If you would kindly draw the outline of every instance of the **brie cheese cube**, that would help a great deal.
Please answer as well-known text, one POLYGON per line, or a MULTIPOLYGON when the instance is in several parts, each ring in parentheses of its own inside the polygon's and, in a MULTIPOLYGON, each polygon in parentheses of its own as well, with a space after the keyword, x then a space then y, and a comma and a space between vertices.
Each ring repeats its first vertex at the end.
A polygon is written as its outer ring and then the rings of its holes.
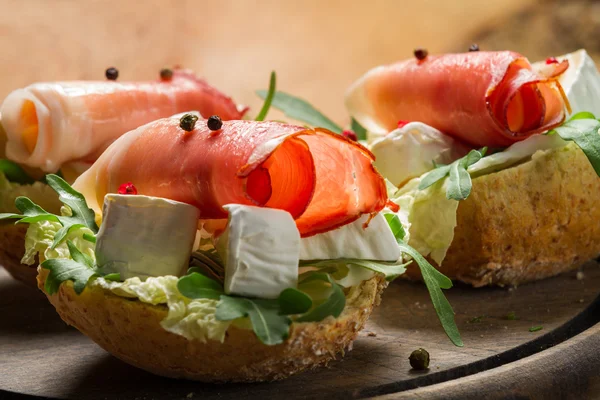
POLYGON ((324 260, 346 258, 395 262, 400 258, 400 251, 395 238, 383 214, 379 213, 369 221, 366 230, 363 225, 369 220, 369 215, 364 215, 354 222, 331 231, 301 239, 300 260, 324 260))
POLYGON ((225 264, 225 280, 224 285, 225 293, 252 297, 267 298, 277 298, 284 289, 297 286, 300 239, 300 235, 293 218, 288 212, 281 210, 234 204, 230 204, 223 207, 229 212, 229 218, 226 230, 217 240, 216 248, 225 264))
POLYGON ((186 271, 196 235, 199 211, 195 206, 162 198, 138 195, 107 194, 104 199, 103 220, 97 236, 96 255, 98 266, 108 273, 119 273, 122 279, 137 277, 143 280, 151 276, 182 275, 186 271))
POLYGON ((382 175, 396 186, 401 186, 409 180, 422 174, 434 168, 433 162, 440 164, 448 164, 465 155, 469 149, 451 137, 430 126, 420 122, 411 122, 402 127, 391 132, 387 135, 373 142, 370 148, 376 158, 374 165, 382 175))
MULTIPOLYGON (((596 117, 600 117, 600 74, 594 62, 584 49, 583 49, 556 58, 560 61, 567 59, 569 62, 569 67, 558 79, 564 90, 570 103, 573 114, 583 111, 592 112, 596 117)), ((541 61, 533 64, 534 69, 539 71, 543 70, 546 66, 545 62, 541 61)))

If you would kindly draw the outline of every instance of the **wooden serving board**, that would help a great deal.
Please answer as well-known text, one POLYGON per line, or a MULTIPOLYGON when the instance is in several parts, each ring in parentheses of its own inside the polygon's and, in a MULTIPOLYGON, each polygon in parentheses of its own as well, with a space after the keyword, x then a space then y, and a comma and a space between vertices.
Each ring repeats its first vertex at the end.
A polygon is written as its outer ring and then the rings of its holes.
POLYGON ((0 271, 0 398, 29 398, 33 396, 76 399, 206 399, 226 398, 247 399, 282 398, 359 398, 376 396, 434 398, 503 398, 509 395, 515 398, 546 398, 550 395, 581 398, 584 394, 599 393, 600 385, 597 370, 600 364, 600 302, 597 298, 600 286, 600 267, 596 262, 587 264, 582 280, 572 273, 514 289, 491 288, 475 289, 459 285, 446 292, 456 312, 456 319, 465 343, 463 349, 453 346, 441 329, 423 284, 400 281, 391 284, 384 295, 383 301, 344 359, 330 363, 330 368, 321 368, 277 383, 212 385, 157 377, 123 363, 105 352, 79 332, 63 323, 43 295, 9 278, 4 271, 0 271), (410 370, 408 355, 420 346, 431 353, 430 370, 423 372, 410 370), (537 333, 528 331, 533 326, 543 326, 537 333), (515 312, 516 320, 506 318, 510 312, 515 312))

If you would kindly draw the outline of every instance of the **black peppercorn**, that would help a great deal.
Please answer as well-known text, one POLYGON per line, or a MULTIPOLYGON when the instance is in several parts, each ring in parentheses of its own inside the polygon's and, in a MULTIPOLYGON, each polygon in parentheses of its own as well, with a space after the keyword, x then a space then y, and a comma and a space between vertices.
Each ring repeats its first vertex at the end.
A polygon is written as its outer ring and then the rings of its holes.
POLYGON ((472 44, 469 48, 469 52, 476 52, 480 50, 478 45, 476 44, 472 44))
POLYGON ((180 127, 184 130, 188 132, 192 131, 194 129, 196 121, 198 120, 198 116, 191 114, 186 114, 181 117, 180 122, 180 127))
POLYGON ((222 128, 223 123, 221 119, 218 115, 213 115, 208 118, 207 123, 208 128, 212 131, 216 131, 222 128))
POLYGON ((414 56, 420 61, 424 60, 428 55, 428 51, 426 49, 420 48, 416 48, 414 51, 414 56))
POLYGON ((106 78, 109 80, 117 80, 119 73, 117 69, 113 67, 109 67, 111 68, 106 69, 105 74, 106 78))
POLYGON ((429 353, 423 348, 418 349, 413 351, 409 357, 409 361, 412 368, 416 370, 424 370, 428 369, 429 365, 430 359, 429 353))
POLYGON ((161 80, 171 80, 173 75, 173 71, 171 69, 167 68, 164 68, 160 70, 160 76, 161 80))

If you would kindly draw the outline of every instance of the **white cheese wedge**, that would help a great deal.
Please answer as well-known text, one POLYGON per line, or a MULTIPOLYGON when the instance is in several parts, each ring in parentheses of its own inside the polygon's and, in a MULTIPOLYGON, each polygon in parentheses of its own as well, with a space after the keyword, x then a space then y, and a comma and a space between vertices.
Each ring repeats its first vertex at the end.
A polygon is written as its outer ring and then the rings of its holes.
POLYGON ((469 149, 449 136, 430 126, 420 122, 411 122, 400 128, 393 131, 372 143, 370 149, 376 157, 375 165, 379 172, 396 186, 401 186, 409 180, 433 169, 433 162, 440 164, 448 164, 466 154, 469 149))
POLYGON ((143 280, 149 277, 170 275, 179 276, 184 273, 188 265, 196 234, 199 212, 196 207, 183 203, 161 198, 138 195, 129 195, 109 194, 104 197, 103 221, 97 236, 96 255, 98 265, 107 272, 120 274, 122 279, 137 277, 143 280))
MULTIPOLYGON (((596 117, 600 116, 600 74, 593 60, 584 49, 555 58, 560 61, 567 59, 569 62, 569 68, 558 78, 569 100, 573 114, 582 111, 588 111, 593 113, 596 117)), ((534 70, 543 71, 546 67, 545 61, 541 61, 533 64, 534 70)))
POLYGON ((300 240, 300 235, 293 218, 288 212, 281 210, 234 204, 230 204, 223 207, 229 212, 229 218, 226 230, 217 240, 216 248, 225 264, 225 277, 224 288, 226 293, 261 298, 277 298, 284 289, 297 286, 300 240))
POLYGON ((300 260, 323 260, 347 258, 396 262, 400 256, 400 251, 395 238, 383 214, 379 213, 369 222, 367 228, 363 227, 370 217, 366 214, 354 222, 331 231, 301 239, 300 250, 300 260))

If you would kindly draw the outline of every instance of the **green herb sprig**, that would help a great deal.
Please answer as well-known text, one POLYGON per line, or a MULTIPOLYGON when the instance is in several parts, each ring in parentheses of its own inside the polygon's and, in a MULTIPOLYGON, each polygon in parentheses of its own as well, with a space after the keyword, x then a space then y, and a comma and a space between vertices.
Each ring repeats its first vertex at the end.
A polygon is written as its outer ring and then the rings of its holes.
POLYGON ((185 276, 180 278, 177 286, 181 294, 192 299, 206 298, 218 300, 215 316, 217 320, 228 321, 240 318, 248 317, 255 333, 261 342, 268 345, 273 345, 281 343, 289 337, 289 327, 293 321, 302 322, 320 321, 329 316, 338 317, 345 307, 345 295, 342 288, 333 280, 329 274, 318 271, 309 273, 300 280, 299 289, 290 288, 283 290, 277 299, 262 299, 243 297, 225 294, 222 284, 190 269, 192 272, 185 276), (315 304, 309 295, 300 289, 307 283, 319 280, 324 281, 331 286, 332 290, 328 298, 319 304, 315 304), (298 316, 294 319, 290 316, 298 316))
POLYGON ((591 112, 580 112, 575 114, 567 121, 562 125, 548 132, 547 135, 558 134, 563 140, 575 142, 585 154, 598 176, 600 176, 600 123, 591 112))
POLYGON ((411 257, 417 264, 421 271, 423 279, 428 290, 437 315, 445 332, 451 341, 457 346, 461 347, 464 345, 454 318, 454 311, 441 290, 452 288, 452 281, 436 269, 417 251, 403 241, 404 235, 404 230, 399 230, 396 225, 400 222, 397 216, 392 214, 392 218, 386 215, 386 219, 395 235, 401 251, 411 257))
POLYGON ((367 138, 367 130, 357 121, 353 118, 352 117, 351 124, 351 128, 353 132, 357 135, 358 140, 366 140, 367 138))
POLYGON ((12 161, 5 159, 0 159, 0 173, 4 174, 7 180, 11 182, 22 184, 33 184, 36 180, 27 174, 22 167, 12 161))
MULTIPOLYGON (((272 98, 271 106, 280 110, 287 116, 290 118, 307 123, 311 126, 322 127, 327 129, 335 133, 341 134, 343 130, 342 128, 306 101, 292 95, 280 91, 276 91, 272 98)), ((264 90, 259 90, 255 92, 259 97, 265 100, 268 98, 268 91, 264 90)))
MULTIPOLYGON (((15 205, 22 214, 8 213, 0 213, 0 221, 16 219, 16 223, 33 223, 43 221, 57 222, 62 226, 55 234, 51 248, 53 249, 64 241, 69 233, 77 229, 84 228, 90 229, 94 234, 85 233, 82 238, 95 244, 98 227, 95 221, 95 212, 89 208, 83 195, 74 189, 65 181, 57 175, 46 175, 46 182, 58 195, 61 202, 70 209, 71 216, 56 215, 46 211, 26 197, 18 197, 15 201, 15 205)), ((81 293, 86 286, 91 277, 104 275, 91 257, 81 252, 71 241, 67 239, 67 245, 71 259, 48 259, 41 263, 42 268, 50 271, 45 283, 45 291, 51 295, 57 292, 60 285, 66 281, 73 281, 76 294, 81 293)), ((119 274, 109 274, 104 276, 110 280, 120 280, 119 274)))
POLYGON ((266 117, 271 106, 276 90, 276 75, 275 71, 271 71, 269 88, 264 99, 264 103, 258 115, 256 116, 255 121, 263 121, 266 117))
POLYGON ((29 198, 21 196, 15 200, 15 205, 22 214, 8 213, 4 213, 0 214, 0 220, 17 219, 17 223, 30 223, 42 221, 59 222, 62 226, 55 234, 51 249, 55 248, 63 242, 69 233, 78 228, 89 228, 95 235, 98 231, 98 227, 95 221, 95 213, 88 206, 83 195, 72 188, 68 183, 58 176, 53 174, 45 176, 48 184, 58 195, 61 202, 66 206, 68 206, 71 212, 71 216, 56 215, 48 212, 39 206, 32 202, 29 198))
POLYGON ((448 177, 448 183, 446 191, 446 198, 459 201, 464 200, 470 195, 472 187, 472 181, 469 173, 467 169, 484 157, 487 151, 487 146, 479 150, 472 150, 465 156, 448 165, 435 165, 435 169, 424 176, 418 186, 419 190, 423 190, 448 177))

